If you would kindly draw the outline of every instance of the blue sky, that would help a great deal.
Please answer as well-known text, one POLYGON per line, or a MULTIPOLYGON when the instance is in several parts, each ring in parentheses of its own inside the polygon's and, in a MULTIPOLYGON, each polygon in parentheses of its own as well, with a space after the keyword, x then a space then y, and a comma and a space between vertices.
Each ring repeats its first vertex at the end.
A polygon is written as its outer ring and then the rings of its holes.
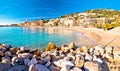
POLYGON ((60 16, 66 14, 77 12, 82 12, 89 9, 106 8, 104 9, 108 8, 118 10, 120 10, 120 0, 0 0, 0 24, 8 24, 17 23, 21 23, 27 19, 33 20, 34 19, 42 19, 40 18, 46 19, 55 18, 60 16))

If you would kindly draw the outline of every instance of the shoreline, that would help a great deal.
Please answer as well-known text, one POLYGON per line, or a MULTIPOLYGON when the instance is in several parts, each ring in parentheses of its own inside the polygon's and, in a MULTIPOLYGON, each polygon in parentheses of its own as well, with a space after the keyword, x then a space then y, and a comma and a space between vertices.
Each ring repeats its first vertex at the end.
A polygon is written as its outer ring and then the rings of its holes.
POLYGON ((91 38, 96 42, 99 44, 97 45, 102 45, 113 46, 120 47, 119 43, 120 41, 120 35, 119 31, 120 31, 119 29, 120 27, 115 28, 111 30, 105 31, 101 29, 93 28, 84 28, 74 27, 76 28, 73 27, 71 28, 67 28, 67 30, 70 30, 79 32, 85 35, 86 36, 90 37, 91 38), (115 30, 114 31, 114 29, 115 29, 115 30), (118 30, 117 31, 117 29, 118 29, 118 30))

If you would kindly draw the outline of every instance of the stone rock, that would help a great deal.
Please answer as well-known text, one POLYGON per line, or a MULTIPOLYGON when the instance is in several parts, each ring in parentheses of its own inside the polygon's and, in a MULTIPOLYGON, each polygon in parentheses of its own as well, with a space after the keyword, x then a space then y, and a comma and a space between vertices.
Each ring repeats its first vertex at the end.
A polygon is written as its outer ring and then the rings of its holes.
POLYGON ((83 47, 80 47, 76 49, 76 53, 84 54, 84 55, 88 52, 88 48, 85 46, 81 46, 83 47))
POLYGON ((10 48, 10 52, 13 54, 14 54, 20 49, 18 48, 10 48))
POLYGON ((55 66, 52 64, 49 68, 50 71, 60 71, 60 68, 55 66))
POLYGON ((75 56, 68 56, 63 58, 65 59, 63 60, 74 62, 75 60, 75 56))
POLYGON ((25 51, 29 50, 29 47, 25 46, 24 46, 20 48, 20 50, 25 51))
POLYGON ((110 71, 108 66, 107 63, 103 62, 105 63, 101 64, 102 69, 100 70, 103 71, 110 71))
POLYGON ((69 42, 68 48, 71 49, 75 48, 75 44, 76 43, 72 42, 70 44, 69 42))
POLYGON ((4 47, 8 49, 13 47, 12 46, 8 44, 3 44, 3 48, 4 47))
POLYGON ((100 45, 99 46, 95 46, 94 49, 95 49, 94 52, 95 55, 99 55, 104 54, 105 51, 104 46, 100 45))
POLYGON ((84 58, 81 58, 81 56, 76 56, 75 62, 75 66, 82 68, 84 64, 84 58))
POLYGON ((36 58, 33 57, 28 64, 28 66, 32 65, 33 64, 37 64, 37 62, 36 58))
POLYGON ((0 63, 4 63, 10 65, 11 64, 9 59, 2 59, 2 62, 0 63))
POLYGON ((62 60, 63 59, 56 61, 53 62, 56 66, 61 67, 65 67, 66 65, 73 66, 75 65, 70 61, 62 60))
POLYGON ((97 59, 92 60, 100 64, 104 63, 102 62, 104 61, 100 58, 95 58, 97 59))
POLYGON ((27 71, 38 71, 36 65, 33 64, 29 66, 29 70, 27 71))
POLYGON ((107 47, 105 48, 106 52, 106 53, 110 54, 114 54, 113 53, 115 47, 107 47))
POLYGON ((89 54, 91 55, 95 54, 94 53, 95 48, 91 47, 90 49, 89 47, 89 54))
POLYGON ((24 53, 22 50, 18 50, 16 53, 16 54, 20 54, 24 53))
POLYGON ((96 63, 90 61, 86 61, 88 62, 85 62, 84 66, 84 70, 87 71, 102 71, 101 68, 102 70, 101 66, 100 66, 96 63))
POLYGON ((54 52, 50 54, 56 56, 60 56, 62 52, 60 51, 54 50, 54 52))
POLYGON ((24 59, 24 65, 26 65, 27 66, 30 61, 30 59, 24 59))
POLYGON ((114 55, 119 55, 120 57, 120 48, 118 47, 114 47, 113 52, 114 55))
POLYGON ((38 56, 42 56, 41 55, 40 51, 36 50, 33 54, 38 56))
POLYGON ((23 66, 24 62, 24 59, 26 58, 17 58, 16 62, 20 64, 21 65, 22 64, 23 66))
POLYGON ((57 61, 64 58, 64 56, 60 55, 62 56, 52 56, 51 60, 52 62, 57 61))
POLYGON ((37 70, 40 71, 50 71, 48 68, 43 65, 39 64, 35 65, 37 66, 37 70))
POLYGON ((83 70, 78 67, 73 67, 75 68, 70 69, 70 71, 81 71, 83 70))
POLYGON ((51 56, 49 55, 48 54, 45 58, 46 61, 50 61, 51 60, 51 56))
POLYGON ((65 53, 69 52, 70 48, 69 50, 68 46, 64 45, 61 46, 61 51, 65 53))
POLYGON ((0 42, 0 48, 1 50, 3 46, 0 42))
POLYGON ((7 51, 5 52, 5 56, 11 56, 12 55, 11 52, 7 51))
POLYGON ((47 67, 49 67, 51 64, 51 62, 49 61, 44 65, 47 67))
POLYGON ((88 48, 85 46, 81 46, 83 47, 80 47, 81 52, 86 53, 88 53, 88 48))
POLYGON ((87 54, 85 56, 85 60, 89 61, 93 61, 91 60, 93 59, 91 55, 87 54))
POLYGON ((107 52, 105 52, 107 53, 103 56, 109 60, 111 60, 115 57, 114 56, 107 52))
POLYGON ((56 49, 56 45, 53 43, 49 42, 45 50, 48 51, 55 50, 56 49))
POLYGON ((67 54, 68 57, 72 57, 75 56, 75 53, 71 52, 67 54))
POLYGON ((0 56, 4 56, 4 54, 1 50, 0 52, 0 56))
POLYGON ((40 60, 41 57, 36 55, 34 55, 32 56, 36 58, 36 60, 40 60))
POLYGON ((9 56, 5 56, 1 58, 4 59, 8 59, 10 62, 10 57, 9 56))
POLYGON ((60 71, 70 71, 70 68, 73 66, 69 65, 64 65, 66 66, 62 67, 60 71))
POLYGON ((12 68, 10 67, 12 66, 4 63, 0 63, 0 70, 3 71, 8 71, 8 69, 12 68))
POLYGON ((21 58, 28 58, 28 59, 32 57, 32 54, 28 53, 21 53, 23 54, 18 54, 18 57, 21 58))
POLYGON ((41 55, 41 57, 46 57, 48 54, 45 52, 44 51, 41 55))
POLYGON ((23 65, 17 65, 19 66, 15 66, 9 69, 10 70, 6 69, 9 71, 28 71, 28 69, 23 65))
POLYGON ((16 56, 12 58, 12 65, 14 66, 18 65, 16 61, 18 58, 17 56, 16 56))
POLYGON ((41 64, 43 65, 47 62, 43 59, 45 58, 40 58, 42 59, 38 60, 38 64, 41 64))
POLYGON ((8 48, 2 47, 1 51, 4 52, 8 50, 6 49, 8 48))

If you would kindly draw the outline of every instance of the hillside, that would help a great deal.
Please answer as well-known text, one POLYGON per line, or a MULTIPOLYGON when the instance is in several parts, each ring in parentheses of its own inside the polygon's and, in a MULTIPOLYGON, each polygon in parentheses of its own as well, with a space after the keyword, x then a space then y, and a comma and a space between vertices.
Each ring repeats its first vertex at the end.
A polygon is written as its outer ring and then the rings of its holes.
POLYGON ((118 26, 120 26, 120 11, 108 9, 97 9, 93 10, 88 10, 82 13, 76 12, 78 13, 73 13, 61 16, 55 19, 43 20, 45 19, 37 20, 30 22, 28 20, 18 26, 31 26, 29 27, 36 26, 42 26, 40 27, 45 26, 79 26, 86 27, 90 26, 99 28, 103 28, 104 30, 108 30, 118 26))

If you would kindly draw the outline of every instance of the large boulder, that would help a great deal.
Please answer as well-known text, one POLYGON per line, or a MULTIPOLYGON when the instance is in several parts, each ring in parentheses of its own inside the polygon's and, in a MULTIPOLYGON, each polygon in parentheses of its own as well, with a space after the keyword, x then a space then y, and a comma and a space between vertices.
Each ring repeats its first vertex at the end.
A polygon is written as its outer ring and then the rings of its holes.
POLYGON ((38 71, 37 68, 37 66, 33 64, 29 66, 29 71, 38 71))
POLYGON ((35 57, 33 57, 28 64, 28 66, 32 65, 33 64, 37 64, 38 61, 37 61, 35 57))
POLYGON ((29 49, 29 47, 25 46, 24 46, 19 49, 23 51, 28 51, 29 49))
POLYGON ((72 42, 70 44, 69 42, 68 48, 71 49, 75 48, 75 44, 76 43, 72 42))
POLYGON ((51 56, 49 55, 48 54, 45 58, 46 61, 50 61, 51 60, 51 56))
POLYGON ((96 63, 95 63, 91 61, 86 61, 88 62, 85 62, 84 66, 84 70, 87 71, 102 71, 102 70, 101 66, 96 63))
POLYGON ((82 53, 86 54, 88 52, 88 48, 85 46, 81 46, 83 47, 80 47, 76 49, 76 53, 78 53, 82 54, 82 53))
POLYGON ((64 65, 66 66, 62 67, 60 71, 69 71, 71 67, 70 65, 64 65))
POLYGON ((9 44, 3 44, 3 48, 4 47, 8 49, 12 48, 13 47, 9 44))
POLYGON ((120 57, 120 47, 114 47, 113 52, 114 55, 119 55, 120 57))
POLYGON ((75 68, 70 69, 70 71, 81 71, 83 70, 78 67, 73 67, 75 68))
POLYGON ((1 50, 3 46, 0 42, 0 48, 1 50))
POLYGON ((36 50, 36 52, 35 50, 33 54, 37 56, 41 56, 41 52, 38 50, 36 50))
POLYGON ((20 49, 18 48, 14 47, 16 48, 10 48, 10 52, 13 54, 17 54, 15 53, 20 49))
POLYGON ((49 67, 51 64, 51 62, 49 61, 44 65, 47 67, 49 67))
POLYGON ((10 51, 6 51, 5 54, 5 56, 12 56, 11 52, 10 51))
POLYGON ((30 61, 30 59, 24 59, 24 65, 28 66, 28 64, 30 61))
POLYGON ((50 71, 60 71, 60 68, 55 66, 52 64, 49 68, 50 71))
POLYGON ((28 71, 27 67, 26 67, 23 65, 17 65, 19 66, 15 66, 9 69, 6 70, 8 71, 28 71))
POLYGON ((0 52, 0 56, 4 56, 4 54, 1 50, 0 52))
POLYGON ((0 63, 0 70, 3 71, 8 71, 8 69, 12 68, 10 67, 12 66, 4 63, 0 63))
POLYGON ((48 51, 55 50, 56 49, 56 45, 54 43, 50 42, 49 42, 45 50, 48 51))
POLYGON ((1 63, 4 63, 10 65, 11 64, 9 59, 2 59, 1 63))
POLYGON ((85 56, 85 60, 88 61, 92 61, 93 57, 91 55, 87 54, 85 56))
POLYGON ((33 55, 29 53, 21 53, 23 54, 18 54, 18 57, 21 58, 28 58, 28 59, 32 57, 33 55))
POLYGON ((43 65, 39 64, 36 65, 38 71, 50 71, 48 68, 43 65))
POLYGON ((61 51, 65 53, 69 52, 70 49, 69 48, 67 45, 62 45, 60 49, 61 49, 61 51))
POLYGON ((103 55, 105 51, 104 46, 100 45, 99 46, 95 46, 94 49, 95 49, 94 52, 95 55, 101 55, 102 54, 103 55))
POLYGON ((83 58, 80 56, 76 56, 75 62, 75 66, 82 68, 84 64, 84 58, 83 58))
POLYGON ((67 61, 62 59, 60 60, 52 62, 57 66, 60 67, 64 67, 68 65, 70 66, 74 66, 73 62, 69 61, 67 61))

